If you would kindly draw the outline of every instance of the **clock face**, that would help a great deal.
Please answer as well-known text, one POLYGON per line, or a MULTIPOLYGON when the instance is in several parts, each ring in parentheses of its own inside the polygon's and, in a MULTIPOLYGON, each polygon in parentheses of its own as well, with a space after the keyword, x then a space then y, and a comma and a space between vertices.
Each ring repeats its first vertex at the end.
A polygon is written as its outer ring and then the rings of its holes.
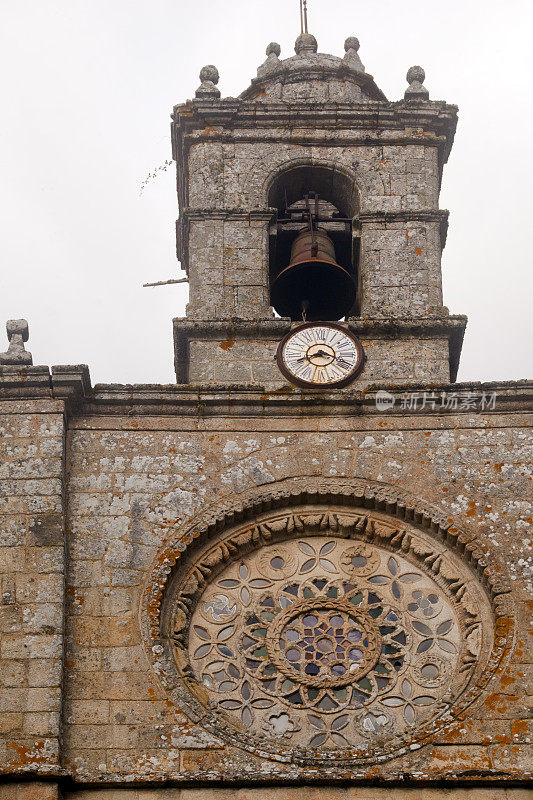
POLYGON ((364 364, 364 353, 361 343, 350 333, 340 326, 329 323, 309 323, 301 326, 288 334, 280 343, 277 354, 278 365, 282 373, 292 382, 302 386, 320 386, 337 387, 346 385, 360 373, 364 364))

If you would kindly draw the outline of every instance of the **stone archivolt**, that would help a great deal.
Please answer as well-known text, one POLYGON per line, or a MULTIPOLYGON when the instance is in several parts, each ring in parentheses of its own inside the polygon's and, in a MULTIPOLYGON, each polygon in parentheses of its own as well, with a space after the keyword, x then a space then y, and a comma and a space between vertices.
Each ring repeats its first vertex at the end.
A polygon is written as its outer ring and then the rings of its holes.
MULTIPOLYGON (((341 504, 339 497, 312 506, 291 493, 292 502, 277 510, 255 513, 253 519, 223 526, 216 533, 204 522, 204 536, 197 535, 189 556, 173 567, 185 543, 166 551, 156 571, 156 582, 146 592, 154 663, 173 699, 196 723, 232 744, 267 757, 296 762, 363 761, 390 758, 428 742, 435 733, 463 716, 480 694, 510 647, 510 617, 502 615, 506 587, 491 580, 480 556, 477 560, 481 581, 454 548, 459 538, 439 536, 427 513, 413 514, 419 522, 400 522, 388 514, 341 504)), ((462 550, 472 556, 464 541, 462 550)))

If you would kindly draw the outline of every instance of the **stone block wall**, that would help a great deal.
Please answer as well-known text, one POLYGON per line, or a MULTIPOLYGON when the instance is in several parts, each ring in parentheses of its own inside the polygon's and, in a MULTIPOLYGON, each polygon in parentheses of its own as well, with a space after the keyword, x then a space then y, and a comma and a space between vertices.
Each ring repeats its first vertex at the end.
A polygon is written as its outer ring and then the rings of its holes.
MULTIPOLYGON (((149 663, 141 624, 143 597, 154 563, 176 531, 204 508, 239 501, 260 488, 267 493, 295 478, 362 479, 407 490, 427 502, 436 503, 443 513, 466 528, 490 555, 509 570, 518 621, 527 622, 527 583, 524 571, 523 534, 531 525, 528 498, 527 439, 520 416, 491 414, 489 426, 484 416, 338 417, 330 414, 326 417, 273 418, 199 419, 194 423, 182 417, 115 417, 112 424, 98 416, 84 416, 73 421, 69 442, 69 529, 68 619, 69 667, 66 684, 64 765, 80 780, 120 780, 125 775, 154 781, 170 775, 220 778, 260 770, 263 777, 289 778, 295 768, 242 755, 194 724, 172 704, 149 663)), ((419 751, 370 769, 392 779, 406 773, 431 779, 470 772, 521 777, 527 768, 529 743, 526 716, 529 673, 523 628, 511 663, 493 681, 483 701, 456 732, 439 736, 419 751)))
MULTIPOLYGON (((147 633, 146 610, 158 567, 171 544, 195 519, 246 507, 259 496, 267 498, 320 482, 329 486, 362 486, 415 498, 419 506, 436 508, 442 519, 463 528, 490 565, 498 564, 510 585, 506 608, 517 631, 500 669, 493 674, 479 701, 456 726, 436 732, 424 746, 369 766, 353 766, 349 780, 419 781, 522 781, 530 772, 530 734, 527 712, 531 681, 531 658, 527 643, 530 608, 530 556, 526 549, 531 520, 528 416, 518 386, 497 388, 496 408, 472 411, 467 397, 480 394, 481 387, 453 387, 461 398, 456 411, 423 410, 378 413, 372 397, 352 407, 345 392, 308 399, 304 393, 214 393, 158 387, 98 387, 70 407, 67 426, 63 401, 41 386, 41 398, 1 400, 3 505, 0 531, 2 575, 1 712, 0 774, 13 782, 0 787, 7 800, 54 800, 57 784, 17 784, 17 775, 98 785, 106 782, 109 800, 135 780, 140 799, 162 781, 270 781, 288 786, 297 779, 313 781, 318 773, 310 764, 284 763, 240 750, 192 720, 161 682, 147 633)), ((311 788, 319 797, 357 797, 357 788, 311 788)), ((328 767, 327 780, 346 779, 346 770, 328 767)), ((240 797, 241 790, 226 787, 222 797, 240 797)), ((87 787, 83 800, 104 796, 87 787)), ((183 798, 194 798, 195 789, 183 787, 183 798)), ((216 800, 216 791, 207 787, 200 790, 216 800)), ((72 800, 79 794, 75 785, 69 784, 72 800)), ((437 789, 415 789, 433 796, 437 789)))
POLYGON ((0 554, 1 603, 0 608, 0 762, 3 772, 54 772, 59 767, 61 739, 65 562, 64 553, 64 457, 65 427, 62 401, 56 400, 0 400, 0 493, 1 497, 0 554))
POLYGON ((297 165, 315 165, 353 173, 359 197, 360 213, 437 209, 439 193, 439 148, 443 142, 418 133, 418 142, 410 144, 391 141, 396 134, 388 132, 381 144, 368 144, 364 131, 346 126, 331 130, 319 127, 319 121, 310 129, 295 118, 291 127, 278 127, 274 130, 263 127, 256 131, 237 127, 224 131, 225 138, 231 137, 234 141, 230 143, 220 141, 222 131, 214 128, 207 132, 201 128, 191 137, 188 161, 187 209, 263 210, 267 206, 270 184, 278 173, 297 165), (315 139, 316 144, 308 144, 305 139, 315 139))
MULTIPOLYGON (((518 788, 498 789, 479 788, 475 789, 416 789, 396 788, 386 789, 375 787, 326 788, 292 787, 277 788, 269 786, 265 788, 226 789, 216 788, 181 789, 171 788, 151 790, 122 790, 110 789, 97 791, 87 790, 66 793, 65 800, 266 800, 322 800, 326 797, 330 800, 445 800, 513 800, 528 800, 527 790, 518 788)), ((28 800, 24 797, 7 796, 4 800, 28 800)), ((43 795, 42 800, 48 800, 47 796, 43 795)))
MULTIPOLYGON (((225 383, 254 385, 263 387, 268 391, 284 389, 290 391, 290 386, 277 367, 276 356, 279 339, 259 339, 233 338, 229 332, 226 338, 194 339, 189 342, 189 363, 188 380, 194 384, 213 385, 225 383)), ((357 390, 362 391, 371 384, 379 383, 386 377, 400 384, 407 383, 417 384, 424 382, 447 383, 450 378, 448 338, 444 335, 439 338, 415 338, 395 339, 360 337, 367 359, 365 369, 356 382, 357 390)))
POLYGON ((263 316, 273 317, 270 309, 268 267, 268 221, 273 215, 269 212, 253 219, 246 214, 202 213, 196 215, 191 212, 188 216, 190 235, 188 244, 191 262, 190 277, 190 297, 186 315, 192 319, 224 319, 230 317, 253 319, 263 316))
POLYGON ((415 317, 425 317, 441 312, 443 301, 442 293, 441 260, 442 247, 439 220, 423 221, 414 219, 389 222, 382 220, 369 221, 362 224, 361 243, 360 280, 362 305, 360 315, 374 318, 415 317))

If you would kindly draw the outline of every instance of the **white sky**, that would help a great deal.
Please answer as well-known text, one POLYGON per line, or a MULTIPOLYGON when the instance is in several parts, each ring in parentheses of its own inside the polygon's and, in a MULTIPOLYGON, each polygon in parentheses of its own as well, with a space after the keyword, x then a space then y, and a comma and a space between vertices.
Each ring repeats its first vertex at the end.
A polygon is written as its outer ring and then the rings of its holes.
MULTIPOLYGON (((139 190, 145 177, 170 157, 169 114, 173 105, 195 95, 200 67, 212 62, 220 69, 222 95, 235 97, 249 84, 270 40, 282 44, 282 58, 291 55, 299 27, 299 0, 202 0, 198 3, 164 0, 6 0, 0 2, 0 68, 4 81, 0 135, 0 249, 0 350, 6 318, 28 318, 34 364, 89 364, 93 382, 174 383, 171 318, 184 315, 187 289, 183 285, 144 289, 142 283, 183 276, 176 261, 174 223, 178 213, 173 166, 139 190)), ((423 65, 431 98, 459 104, 460 119, 454 147, 445 172, 440 206, 451 210, 449 237, 443 257, 444 299, 451 312, 469 314, 459 380, 515 380, 532 374, 531 252, 532 168, 531 39, 533 4, 527 0, 448 0, 357 2, 353 0, 309 0, 309 29, 318 38, 319 50, 343 56, 343 42, 348 35, 359 36, 363 63, 390 100, 402 99, 406 72, 413 63, 423 65)))

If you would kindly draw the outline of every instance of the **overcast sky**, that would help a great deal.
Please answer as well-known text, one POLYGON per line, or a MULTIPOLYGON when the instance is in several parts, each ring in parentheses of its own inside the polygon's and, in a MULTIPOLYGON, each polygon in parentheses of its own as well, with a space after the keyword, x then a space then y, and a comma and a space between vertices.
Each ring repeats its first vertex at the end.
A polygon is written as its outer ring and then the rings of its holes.
MULTIPOLYGON (((290 57, 299 28, 299 0, 144 0, 0 0, 0 67, 3 80, 0 201, 0 349, 4 350, 6 318, 28 318, 34 364, 88 364, 94 382, 174 383, 171 318, 184 315, 187 286, 141 288, 145 282, 184 276, 175 257, 174 221, 178 215, 173 165, 140 188, 148 174, 171 157, 169 115, 173 105, 194 96, 200 68, 209 62, 219 67, 222 96, 236 96, 250 83, 270 41, 280 42, 283 57, 290 57)), ((532 377, 532 157, 531 48, 533 5, 529 0, 448 0, 357 2, 353 0, 309 0, 309 29, 318 39, 319 51, 343 56, 346 36, 359 36, 363 63, 390 100, 400 99, 406 87, 405 73, 412 64, 423 65, 431 98, 459 104, 459 127, 442 186, 441 207, 451 209, 448 242, 443 254, 444 300, 451 312, 469 314, 459 380, 507 380, 532 377)))

